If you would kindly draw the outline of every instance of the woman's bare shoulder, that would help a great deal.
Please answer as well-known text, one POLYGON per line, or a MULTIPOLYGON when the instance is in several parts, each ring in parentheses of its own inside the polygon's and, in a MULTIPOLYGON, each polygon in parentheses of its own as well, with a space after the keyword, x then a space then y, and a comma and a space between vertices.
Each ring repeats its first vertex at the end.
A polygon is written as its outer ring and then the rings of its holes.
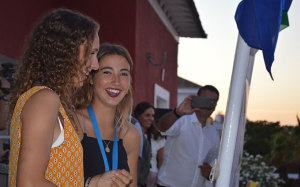
POLYGON ((52 90, 47 88, 43 88, 45 89, 42 89, 37 92, 29 98, 28 102, 43 102, 39 104, 44 104, 45 101, 45 104, 50 104, 54 102, 54 104, 56 104, 60 102, 60 98, 59 98, 58 94, 57 94, 52 90))
POLYGON ((31 120, 35 120, 32 118, 38 118, 50 116, 57 116, 57 112, 58 114, 60 100, 58 95, 53 91, 49 89, 42 89, 30 97, 24 106, 21 114, 22 118, 26 116, 30 117, 31 120))
POLYGON ((132 123, 128 122, 129 123, 124 124, 124 130, 125 132, 123 136, 123 139, 127 141, 133 141, 135 142, 136 140, 140 140, 140 134, 138 130, 132 123))

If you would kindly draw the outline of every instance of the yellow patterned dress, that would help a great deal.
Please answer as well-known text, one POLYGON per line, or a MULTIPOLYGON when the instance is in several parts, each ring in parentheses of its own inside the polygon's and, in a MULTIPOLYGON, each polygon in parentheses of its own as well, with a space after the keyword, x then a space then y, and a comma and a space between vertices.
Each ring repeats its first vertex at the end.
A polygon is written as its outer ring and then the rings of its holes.
MULTIPOLYGON (((73 127, 62 105, 60 103, 60 108, 59 110, 64 120, 64 140, 62 144, 58 146, 51 149, 50 159, 48 164, 46 173, 45 174, 45 178, 58 186, 80 186, 80 187, 84 186, 83 159, 83 152, 81 144, 76 132, 73 127)), ((31 96, 40 90, 48 87, 42 86, 37 86, 32 88, 20 96, 15 107, 11 122, 10 133, 10 143, 11 147, 10 151, 9 170, 9 187, 16 187, 16 180, 18 161, 21 139, 21 125, 20 115, 24 105, 31 96)))

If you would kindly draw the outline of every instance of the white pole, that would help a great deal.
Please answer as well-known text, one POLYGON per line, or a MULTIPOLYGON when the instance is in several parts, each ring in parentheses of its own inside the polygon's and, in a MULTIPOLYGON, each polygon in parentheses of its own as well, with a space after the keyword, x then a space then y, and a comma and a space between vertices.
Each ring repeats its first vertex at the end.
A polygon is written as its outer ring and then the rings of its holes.
POLYGON ((242 105, 246 82, 247 72, 249 62, 250 48, 239 35, 238 38, 235 57, 233 70, 232 74, 231 83, 226 112, 224 124, 224 128, 222 132, 221 144, 219 154, 219 167, 220 171, 216 183, 216 187, 229 187, 230 183, 232 167, 233 159, 236 145, 235 147, 237 137, 238 127, 240 120, 240 115, 242 111, 242 105))
POLYGON ((246 116, 248 99, 250 88, 252 74, 255 56, 257 49, 255 49, 251 48, 250 51, 249 60, 246 79, 246 83, 243 96, 242 109, 240 115, 239 123, 238 128, 236 143, 235 147, 235 151, 233 159, 231 175, 230 187, 239 187, 239 182, 241 161, 243 153, 244 138, 246 123, 246 116))

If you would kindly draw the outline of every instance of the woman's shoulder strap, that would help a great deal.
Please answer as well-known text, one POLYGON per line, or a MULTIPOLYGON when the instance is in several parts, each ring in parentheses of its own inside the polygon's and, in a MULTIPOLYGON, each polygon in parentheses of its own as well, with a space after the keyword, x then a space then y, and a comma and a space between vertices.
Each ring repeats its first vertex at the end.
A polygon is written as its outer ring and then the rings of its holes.
POLYGON ((46 88, 50 89, 48 87, 44 86, 35 86, 31 88, 22 94, 19 98, 16 104, 16 106, 24 106, 26 102, 27 102, 29 98, 39 91, 46 88))

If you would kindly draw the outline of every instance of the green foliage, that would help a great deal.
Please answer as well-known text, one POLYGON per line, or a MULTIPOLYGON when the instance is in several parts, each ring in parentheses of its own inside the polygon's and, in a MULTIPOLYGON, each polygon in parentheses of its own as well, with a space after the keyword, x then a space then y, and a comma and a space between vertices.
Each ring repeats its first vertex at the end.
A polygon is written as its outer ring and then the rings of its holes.
POLYGON ((300 125, 299 125, 295 127, 289 126, 285 126, 281 128, 280 132, 277 133, 273 135, 271 143, 271 149, 270 153, 265 156, 265 160, 268 160, 270 164, 273 164, 279 167, 284 164, 286 164, 294 161, 298 158, 300 157, 300 125))
POLYGON ((297 114, 298 126, 280 126, 280 122, 255 121, 256 122, 248 121, 246 125, 245 138, 244 150, 250 154, 255 155, 259 154, 265 157, 264 158, 268 164, 272 164, 278 167, 285 163, 290 162, 300 157, 300 120, 297 114))
MULTIPOLYGON (((300 157, 300 120, 298 114, 296 117, 298 122, 298 126, 280 126, 279 122, 274 123, 265 121, 258 121, 254 122, 248 121, 246 125, 245 138, 244 150, 253 155, 262 155, 263 160, 266 162, 266 165, 273 165, 279 169, 275 172, 279 172, 281 177, 287 182, 286 185, 289 186, 290 181, 287 177, 288 168, 293 168, 297 167, 299 171, 300 157)), ((253 175, 256 176, 255 172, 253 175)))
POLYGON ((253 122, 251 121, 247 121, 245 135, 245 139, 244 150, 245 150, 250 154, 255 155, 259 154, 261 155, 265 155, 269 153, 271 151, 272 147, 271 137, 275 134, 280 131, 280 124, 281 123, 277 122, 257 121, 253 122))

